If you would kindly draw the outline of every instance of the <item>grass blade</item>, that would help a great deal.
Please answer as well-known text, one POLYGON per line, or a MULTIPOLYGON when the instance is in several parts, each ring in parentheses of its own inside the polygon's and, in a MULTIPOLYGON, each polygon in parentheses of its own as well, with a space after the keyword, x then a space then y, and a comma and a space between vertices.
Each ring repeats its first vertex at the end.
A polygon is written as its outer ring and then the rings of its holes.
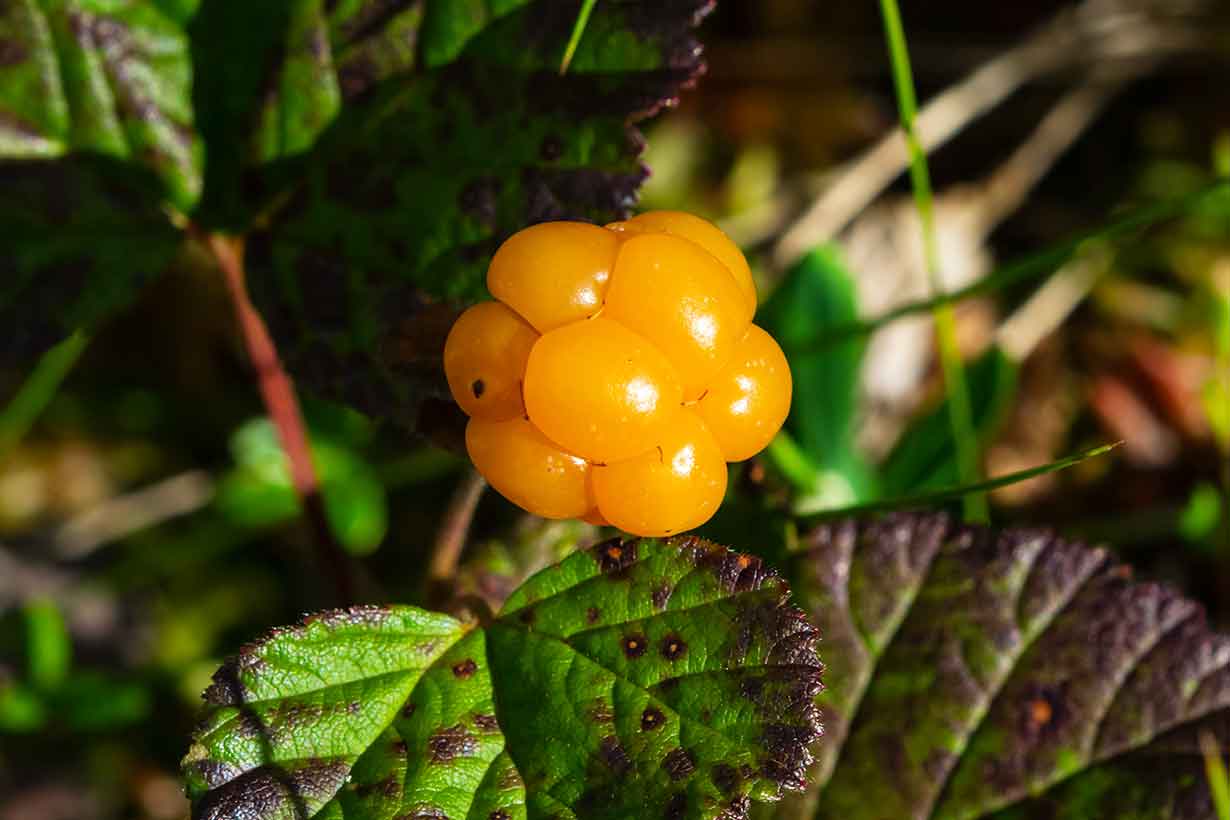
MULTIPOLYGON (((943 297, 934 220, 933 199, 928 166, 916 128, 917 106, 911 67, 897 0, 880 0, 901 121, 910 155, 910 174, 916 205, 922 225, 926 264, 932 291, 939 299, 932 310, 938 346, 950 411, 950 421, 961 481, 972 486, 979 476, 978 450, 964 370, 957 343, 954 312, 950 300, 943 297)), ((965 520, 972 522, 988 523, 989 513, 984 493, 972 492, 962 497, 965 520)))
POLYGON ((1230 820, 1230 778, 1228 778, 1226 768, 1216 741, 1209 731, 1202 731, 1199 740, 1205 766, 1207 780, 1214 805, 1219 820, 1230 820))
POLYGON ((968 485, 957 486, 836 509, 832 509, 811 513, 800 511, 809 522, 876 512, 927 507, 958 498, 963 498, 972 493, 984 494, 998 488, 1069 468, 1088 459, 1105 454, 1119 446, 1121 441, 1094 447, 1046 464, 968 485))
POLYGON ((998 267, 986 276, 960 289, 897 307, 876 317, 831 327, 805 345, 792 348, 789 352, 806 353, 822 349, 851 337, 869 334, 898 319, 931 311, 944 302, 954 302, 996 291, 1017 283, 1049 275, 1079 252, 1086 243, 1101 240, 1113 240, 1183 214, 1209 196, 1230 194, 1230 181, 1220 180, 1190 194, 1174 199, 1142 206, 1103 226, 1085 231, 1050 248, 998 267))
POLYGON ((597 0, 584 0, 567 44, 561 63, 559 73, 562 77, 566 73, 575 54, 597 0))
POLYGON ((50 402, 86 347, 89 338, 81 331, 77 331, 41 356, 34 370, 0 414, 0 459, 4 458, 24 437, 41 413, 50 402))

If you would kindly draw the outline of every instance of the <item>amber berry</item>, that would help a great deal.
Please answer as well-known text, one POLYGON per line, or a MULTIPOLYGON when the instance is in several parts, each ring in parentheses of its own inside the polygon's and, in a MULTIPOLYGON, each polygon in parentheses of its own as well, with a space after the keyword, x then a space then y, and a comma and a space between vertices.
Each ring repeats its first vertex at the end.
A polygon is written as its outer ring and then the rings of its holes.
POLYGON ((708 383, 727 362, 748 326, 741 292, 723 264, 695 243, 666 233, 635 235, 622 246, 609 289, 604 317, 616 321, 653 343, 671 361, 680 377, 685 401, 699 397, 708 383))
POLYGON ((475 467, 497 491, 527 511, 546 518, 571 518, 584 516, 593 508, 594 502, 590 496, 588 477, 591 467, 586 461, 563 451, 523 417, 510 420, 494 422, 471 418, 466 430, 466 448, 475 467))
POLYGON ((470 307, 455 322, 446 340, 443 357, 446 377, 453 397, 469 417, 490 420, 501 420, 522 416, 524 412, 521 384, 527 361, 539 334, 514 312, 500 302, 484 302, 470 307))
POLYGON ((596 463, 609 463, 641 454, 657 445, 672 415, 678 410, 682 397, 679 380, 669 360, 648 341, 616 321, 600 317, 573 323, 543 335, 531 351, 525 374, 524 397, 529 418, 547 437, 568 451, 596 463))
POLYGON ((747 459, 764 449, 780 429, 790 411, 792 380, 788 362, 775 340, 759 326, 751 325, 738 345, 731 360, 710 382, 696 409, 717 441, 726 460, 733 462, 747 459))
POLYGON ((595 315, 601 309, 620 239, 612 232, 596 225, 577 222, 550 222, 532 226, 513 235, 497 251, 488 269, 487 284, 492 295, 518 313, 541 333, 595 315))
POLYGON ((599 511, 614 527, 644 536, 667 536, 697 527, 711 517, 722 501, 727 485, 727 468, 719 446, 698 415, 686 409, 680 409, 674 416, 653 450, 631 459, 593 468, 592 482, 599 511))
POLYGON ((750 268, 743 253, 725 233, 708 221, 689 213, 677 211, 662 210, 643 213, 628 220, 610 224, 609 229, 624 233, 662 232, 688 239, 703 248, 723 263, 735 280, 743 296, 744 310, 747 319, 751 319, 757 307, 757 294, 750 268))

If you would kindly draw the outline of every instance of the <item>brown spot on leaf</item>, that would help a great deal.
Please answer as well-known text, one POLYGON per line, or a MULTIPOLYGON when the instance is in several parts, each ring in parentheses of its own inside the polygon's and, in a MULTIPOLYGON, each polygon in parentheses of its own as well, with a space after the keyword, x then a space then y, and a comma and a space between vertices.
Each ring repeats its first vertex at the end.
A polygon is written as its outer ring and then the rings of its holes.
POLYGON ((687 645, 678 635, 672 634, 662 639, 660 650, 662 655, 666 660, 673 661, 677 660, 685 655, 687 651, 687 645))
POLYGON ((358 785, 355 790, 355 794, 360 798, 364 798, 379 794, 387 798, 396 798, 401 792, 400 780, 394 775, 390 776, 380 781, 358 785))
POLYGON ((611 705, 599 699, 590 709, 588 713, 590 719, 596 723, 613 723, 615 716, 614 710, 611 705))
POLYGON ((594 606, 591 606, 587 609, 586 616, 587 623, 592 624, 596 623, 599 619, 601 615, 600 609, 594 606))
POLYGON ((460 679, 466 679, 472 676, 477 670, 477 663, 472 659, 466 659, 452 666, 453 675, 460 679))
POLYGON ((626 751, 615 736, 609 735, 602 738, 599 744, 599 754, 602 760, 612 772, 618 775, 625 774, 632 766, 631 760, 626 751))
POLYGON ((509 813, 501 809, 491 812, 488 816, 488 820, 511 820, 509 813))
POLYGON ((654 707, 648 707, 643 711, 640 724, 643 731, 650 731, 655 730, 662 726, 665 721, 665 717, 661 711, 654 707))
POLYGON ((428 754, 432 763, 441 763, 450 761, 459 757, 470 757, 478 751, 478 741, 472 734, 468 733, 461 724, 447 728, 438 730, 429 737, 427 743, 428 754))
POLYGON ((641 657, 645 653, 647 646, 647 640, 643 634, 634 634, 633 635, 625 636, 622 641, 622 646, 625 656, 630 659, 636 659, 641 657))
POLYGON ((737 771, 731 765, 724 763, 717 763, 711 768, 713 784, 725 795, 730 797, 738 788, 740 784, 740 777, 737 771))
POLYGON ((681 747, 677 747, 666 754, 661 765, 673 782, 688 778, 695 770, 695 759, 692 753, 681 747))
POLYGON ((473 719, 475 726, 485 732, 499 732, 500 728, 498 720, 494 715, 482 714, 474 714, 473 719))
POLYGON ((659 610, 665 609, 673 592, 673 588, 669 581, 663 580, 656 585, 651 593, 651 599, 654 607, 659 610))
POLYGON ((596 545, 592 548, 591 553, 597 562, 601 571, 606 574, 615 574, 629 567, 637 561, 637 542, 633 540, 625 541, 617 537, 596 545))
POLYGON ((687 798, 686 793, 681 791, 674 794, 668 801, 665 807, 664 816, 665 820, 679 820, 687 815, 687 798))
POLYGON ((406 754, 408 750, 407 744, 401 740, 397 740, 392 743, 390 747, 391 751, 395 754, 401 756, 406 754))
POLYGON ((531 607, 525 607, 518 615, 518 620, 527 626, 533 624, 536 618, 536 611, 531 607))
POLYGON ((416 705, 408 700, 402 708, 401 713, 402 718, 410 718, 414 713, 416 709, 416 705))

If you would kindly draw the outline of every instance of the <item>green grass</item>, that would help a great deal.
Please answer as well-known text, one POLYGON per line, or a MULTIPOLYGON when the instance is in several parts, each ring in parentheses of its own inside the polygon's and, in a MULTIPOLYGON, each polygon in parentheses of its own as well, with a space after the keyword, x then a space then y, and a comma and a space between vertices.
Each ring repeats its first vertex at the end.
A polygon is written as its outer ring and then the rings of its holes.
POLYGON ((574 25, 562 59, 559 71, 561 76, 566 74, 577 49, 597 0, 584 0, 583 4, 574 25))
POLYGON ((4 458, 24 437, 41 413, 52 399, 88 344, 88 338, 82 331, 77 331, 43 355, 30 375, 0 414, 0 459, 4 458))
MULTIPOLYGON (((943 296, 934 221, 933 197, 928 166, 916 128, 917 105, 910 61, 899 9, 895 0, 880 0, 901 121, 906 138, 910 159, 910 174, 915 202, 922 225, 926 265, 932 291, 939 299, 932 308, 942 369, 949 401, 951 428, 956 450, 958 472, 963 484, 975 487, 980 475, 978 446, 963 364, 958 347, 954 312, 951 301, 943 296)), ((965 520, 977 523, 989 523, 989 511, 985 493, 972 490, 962 498, 965 520)))

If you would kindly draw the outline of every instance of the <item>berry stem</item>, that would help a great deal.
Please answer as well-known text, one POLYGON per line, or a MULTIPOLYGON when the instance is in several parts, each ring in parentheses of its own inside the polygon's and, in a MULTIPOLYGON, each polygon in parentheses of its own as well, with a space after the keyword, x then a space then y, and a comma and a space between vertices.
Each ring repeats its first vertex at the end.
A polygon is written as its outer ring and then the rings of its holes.
POLYGON ((311 457, 307 433, 292 381, 282 365, 273 341, 262 318, 251 302, 247 289, 243 259, 244 247, 242 238, 208 233, 203 240, 216 259, 221 270, 251 364, 255 372, 261 396, 287 458, 292 483, 314 535, 313 541, 323 574, 332 578, 339 602, 345 606, 355 601, 355 583, 349 560, 337 541, 328 522, 319 482, 311 457))
POLYGON ((486 486, 484 478, 473 468, 469 468, 455 490, 447 506, 434 542, 428 576, 428 596, 440 603, 451 595, 451 588, 478 503, 486 486))

